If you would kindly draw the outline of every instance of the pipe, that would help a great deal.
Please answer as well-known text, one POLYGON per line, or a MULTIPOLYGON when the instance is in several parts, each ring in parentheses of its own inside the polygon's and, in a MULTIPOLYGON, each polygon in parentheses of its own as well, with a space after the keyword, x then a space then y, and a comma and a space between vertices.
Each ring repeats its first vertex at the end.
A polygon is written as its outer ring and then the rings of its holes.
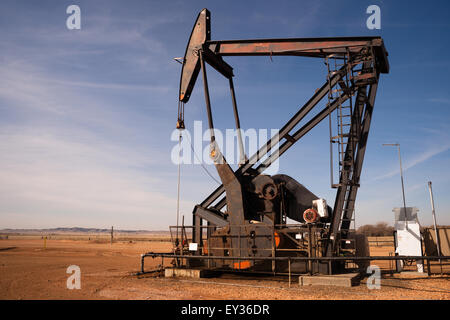
POLYGON ((189 255, 179 255, 160 253, 154 253, 150 252, 142 255, 145 257, 170 257, 174 258, 197 259, 210 259, 241 260, 271 260, 284 261, 288 260, 295 261, 345 261, 349 260, 354 261, 362 261, 385 260, 404 260, 406 259, 411 260, 437 260, 441 259, 444 260, 450 259, 450 256, 383 256, 361 257, 325 257, 327 256, 319 257, 244 257, 222 256, 213 256, 189 255))
POLYGON ((235 94, 233 81, 231 77, 229 79, 229 83, 232 100, 233 105, 233 109, 236 127, 237 131, 237 135, 239 147, 240 155, 239 165, 242 166, 248 159, 245 153, 242 139, 240 123, 235 94))
POLYGON ((441 254, 440 249, 440 244, 439 237, 436 220, 435 211, 434 200, 432 190, 432 182, 430 181, 429 180, 428 185, 430 194, 430 198, 432 210, 432 214, 433 218, 434 226, 435 231, 437 248, 438 256, 442 255, 441 254))

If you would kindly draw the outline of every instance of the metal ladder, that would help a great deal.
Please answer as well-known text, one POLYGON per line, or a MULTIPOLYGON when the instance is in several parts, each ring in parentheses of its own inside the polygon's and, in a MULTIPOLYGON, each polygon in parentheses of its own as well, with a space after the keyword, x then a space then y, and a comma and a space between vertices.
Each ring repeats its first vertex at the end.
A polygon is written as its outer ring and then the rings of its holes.
POLYGON ((333 144, 337 145, 338 165, 338 175, 340 178, 344 165, 349 165, 353 170, 354 164, 354 159, 345 160, 345 154, 346 146, 350 141, 350 131, 353 108, 352 93, 351 95, 350 89, 352 85, 353 73, 352 67, 349 63, 349 54, 342 55, 328 55, 325 59, 325 64, 327 67, 327 81, 329 86, 328 99, 328 104, 329 108, 334 102, 338 103, 336 110, 336 134, 333 133, 332 118, 332 112, 329 113, 330 156, 330 173, 331 187, 334 188, 341 186, 341 181, 337 184, 334 183, 333 155, 335 152, 333 149, 333 144), (331 84, 331 79, 336 73, 341 72, 343 66, 346 66, 344 75, 338 83, 333 87, 331 84), (341 96, 347 93, 348 97, 343 104, 341 100, 341 96))

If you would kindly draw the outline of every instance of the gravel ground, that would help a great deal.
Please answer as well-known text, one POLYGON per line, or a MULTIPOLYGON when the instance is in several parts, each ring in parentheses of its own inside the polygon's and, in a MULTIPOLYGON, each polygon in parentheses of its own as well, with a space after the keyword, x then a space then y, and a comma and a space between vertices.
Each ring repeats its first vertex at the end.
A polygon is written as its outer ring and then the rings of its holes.
MULTIPOLYGON (((350 288, 319 286, 300 286, 294 276, 290 287, 286 278, 273 279, 258 277, 240 277, 229 275, 205 279, 169 278, 160 277, 155 274, 135 275, 140 267, 140 254, 148 251, 161 252, 170 252, 171 244, 167 242, 122 242, 113 244, 88 241, 60 240, 47 240, 47 247, 43 249, 43 240, 0 240, 0 299, 136 299, 181 300, 187 299, 202 300, 214 299, 225 300, 255 299, 259 300, 326 299, 364 300, 387 299, 417 299, 450 300, 450 278, 448 274, 430 276, 383 275, 380 289, 369 290, 364 279, 360 285, 350 288), (78 265, 81 270, 81 290, 69 290, 66 286, 67 279, 70 275, 65 272, 70 265, 78 265)), ((154 268, 160 263, 159 259, 147 258, 146 263, 146 271, 154 268)), ((388 255, 389 248, 375 248, 372 253, 388 255)))

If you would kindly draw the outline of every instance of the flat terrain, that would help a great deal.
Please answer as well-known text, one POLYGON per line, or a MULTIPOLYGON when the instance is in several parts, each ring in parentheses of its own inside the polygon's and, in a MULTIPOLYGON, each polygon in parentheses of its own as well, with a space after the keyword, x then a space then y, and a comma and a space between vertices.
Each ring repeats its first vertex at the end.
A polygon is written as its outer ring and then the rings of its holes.
MULTIPOLYGON (((166 237, 154 237, 152 241, 119 240, 111 245, 107 239, 88 238, 80 240, 75 237, 71 240, 48 239, 44 249, 44 240, 38 237, 23 239, 11 237, 6 240, 0 240, 0 299, 178 299, 227 299, 231 300, 244 299, 400 299, 450 299, 450 276, 437 274, 430 277, 426 276, 383 275, 381 290, 369 290, 364 279, 360 286, 348 288, 317 286, 298 286, 298 281, 294 277, 290 288, 286 278, 281 278, 275 281, 259 277, 238 277, 227 274, 217 278, 201 279, 166 278, 151 274, 137 276, 140 266, 140 254, 151 251, 156 252, 170 252, 171 244, 166 237), (81 270, 81 290, 67 290, 66 283, 69 276, 66 271, 70 265, 78 265, 81 270)), ((381 247, 371 242, 371 255, 388 255, 394 250, 388 244, 381 247)), ((160 259, 145 258, 146 270, 154 269, 161 263, 160 259)), ((372 262, 382 268, 389 267, 388 262, 372 262)), ((439 271, 439 266, 434 266, 435 271, 439 271)))

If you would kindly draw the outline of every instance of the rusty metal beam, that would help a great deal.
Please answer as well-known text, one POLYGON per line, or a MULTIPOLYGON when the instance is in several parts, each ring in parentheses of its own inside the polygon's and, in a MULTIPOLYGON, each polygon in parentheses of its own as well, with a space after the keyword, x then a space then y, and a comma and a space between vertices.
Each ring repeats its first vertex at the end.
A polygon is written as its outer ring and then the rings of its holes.
POLYGON ((340 55, 344 55, 348 53, 357 54, 361 52, 364 48, 371 47, 375 48, 375 55, 379 64, 381 73, 389 73, 389 64, 387 58, 387 52, 381 37, 336 37, 334 38, 296 38, 274 39, 236 40, 207 41, 206 43, 213 52, 220 56, 299 56, 325 58, 331 54, 340 55))

